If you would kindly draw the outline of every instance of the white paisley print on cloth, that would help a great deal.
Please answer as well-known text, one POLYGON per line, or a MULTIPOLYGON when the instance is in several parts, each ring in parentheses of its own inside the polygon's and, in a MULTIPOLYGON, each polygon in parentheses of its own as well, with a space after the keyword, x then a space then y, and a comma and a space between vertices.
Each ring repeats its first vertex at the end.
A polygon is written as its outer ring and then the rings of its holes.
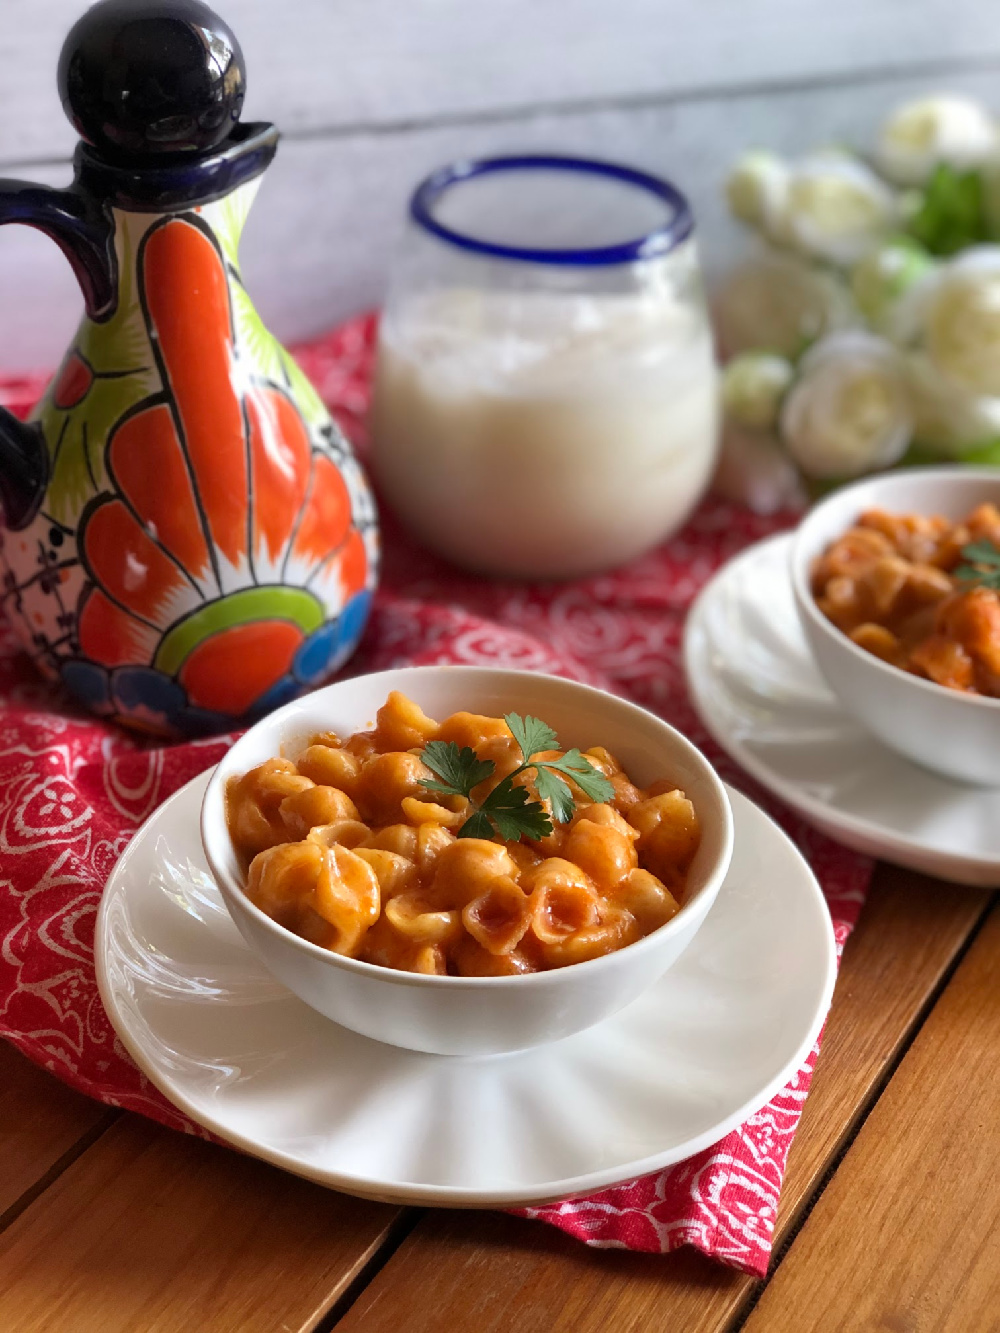
MULTIPOLYGON (((78 711, 38 678, 8 631, 0 631, 0 1033, 33 1060, 82 1092, 187 1132, 203 1134, 148 1083, 118 1042, 98 998, 93 961, 93 930, 101 890, 119 854, 142 821, 168 795, 223 754, 227 738, 153 749, 78 711)), ((721 772, 777 818, 805 853, 823 885, 841 948, 861 910, 871 864, 810 829, 759 789, 718 751, 700 726, 685 693, 679 649, 684 616, 692 598, 715 569, 744 546, 783 526, 718 502, 707 503, 678 538, 625 569, 578 584, 489 583, 454 571, 410 544, 386 521, 384 579, 361 650, 348 666, 351 673, 407 663, 494 663, 569 676, 619 693, 648 707, 679 727, 709 754, 721 772)), ((686 1243, 751 1274, 767 1270, 784 1167, 813 1071, 817 1049, 791 1083, 723 1142, 674 1167, 583 1199, 524 1212, 553 1224, 590 1245, 666 1252, 686 1243)), ((373 340, 372 321, 357 321, 298 354, 355 440, 365 411, 373 340)), ((6 399, 26 409, 37 386, 7 386, 6 399)))

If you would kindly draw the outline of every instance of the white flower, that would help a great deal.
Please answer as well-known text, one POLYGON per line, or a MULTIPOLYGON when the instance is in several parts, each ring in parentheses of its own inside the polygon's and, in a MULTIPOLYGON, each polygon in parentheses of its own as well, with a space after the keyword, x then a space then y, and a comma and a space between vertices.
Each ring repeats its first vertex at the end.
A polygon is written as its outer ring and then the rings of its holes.
POLYGON ((712 304, 720 344, 728 356, 747 350, 764 350, 795 359, 808 344, 826 333, 849 326, 858 321, 848 289, 837 275, 814 267, 794 256, 768 251, 741 264, 724 279, 712 304))
POLYGON ((731 213, 740 220, 759 229, 764 228, 766 216, 777 214, 783 209, 789 174, 788 165, 774 153, 761 150, 755 150, 746 153, 738 160, 727 178, 725 189, 731 213))
POLYGON ((810 350, 800 364, 800 376, 787 395, 781 414, 781 433, 787 450, 806 475, 816 478, 850 478, 893 464, 904 454, 912 436, 912 415, 904 365, 901 355, 888 341, 868 333, 851 331, 827 337, 810 350))
POLYGON ((713 492, 727 499, 747 506, 755 512, 764 515, 803 507, 807 498, 798 471, 773 435, 748 431, 727 422, 723 430, 719 460, 712 486, 713 492))
POLYGON ((735 357, 722 369, 721 390, 724 411, 729 420, 750 429, 767 430, 776 424, 783 395, 794 378, 794 371, 790 362, 784 358, 765 352, 746 352, 735 357))
POLYGON ((897 221, 897 203, 892 190, 861 161, 844 153, 829 151, 810 156, 792 165, 782 199, 776 200, 773 209, 765 211, 764 226, 770 236, 784 240, 807 255, 845 265, 854 263, 883 238, 897 221))
POLYGON ((905 355, 914 419, 914 440, 946 454, 955 454, 962 450, 982 446, 1000 437, 1000 397, 978 396, 960 388, 939 372, 925 352, 915 351, 905 355))
POLYGON ((924 347, 936 368, 959 388, 975 395, 1000 396, 1000 246, 983 245, 969 248, 953 260, 941 266, 933 278, 917 289, 918 306, 915 315, 924 347))
POLYGON ((939 164, 946 164, 958 170, 967 170, 980 166, 998 147, 997 126, 987 109, 972 99, 947 94, 926 97, 903 104, 888 117, 881 130, 876 152, 878 162, 884 174, 899 185, 920 185, 925 183, 939 164))
POLYGON ((909 323, 905 298, 934 268, 934 262, 917 242, 901 239, 877 247, 855 265, 850 274, 851 290, 858 308, 874 330, 896 341, 905 341, 909 323))

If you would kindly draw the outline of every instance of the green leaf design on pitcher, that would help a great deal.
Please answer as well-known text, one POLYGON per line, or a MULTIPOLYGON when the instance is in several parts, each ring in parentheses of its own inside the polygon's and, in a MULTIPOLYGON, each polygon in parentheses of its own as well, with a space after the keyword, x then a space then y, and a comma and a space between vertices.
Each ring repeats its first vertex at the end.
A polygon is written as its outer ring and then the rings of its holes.
POLYGON ((110 430, 123 414, 159 388, 159 383, 136 290, 135 253, 146 220, 119 213, 116 242, 119 264, 119 300, 114 316, 99 325, 85 317, 75 340, 38 412, 50 454, 52 471, 47 500, 50 512, 58 520, 71 526, 84 503, 108 485, 103 452, 110 430), (76 370, 80 378, 88 370, 92 377, 79 398, 69 400, 59 394, 66 377, 76 370))
POLYGON ((234 321, 239 341, 249 354, 258 375, 289 389, 308 425, 314 429, 321 428, 329 421, 329 413, 312 384, 291 355, 266 328, 237 275, 233 275, 231 287, 234 321))

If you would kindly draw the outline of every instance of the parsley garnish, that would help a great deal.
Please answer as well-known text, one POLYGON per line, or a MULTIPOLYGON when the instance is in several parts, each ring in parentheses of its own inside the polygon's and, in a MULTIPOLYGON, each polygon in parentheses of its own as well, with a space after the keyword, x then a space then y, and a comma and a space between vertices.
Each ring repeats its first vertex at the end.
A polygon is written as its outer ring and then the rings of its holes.
POLYGON ((454 742, 432 741, 425 745, 422 758, 427 767, 437 774, 440 781, 428 780, 422 784, 427 790, 470 798, 472 788, 493 774, 495 766, 491 760, 479 760, 474 750, 468 747, 459 748, 454 742))
POLYGON ((961 553, 965 563, 956 569, 954 575, 956 579, 1000 591, 1000 548, 990 541, 981 541, 964 546, 961 553))
POLYGON ((544 806, 537 801, 531 800, 526 789, 513 783, 513 774, 502 780, 489 794, 480 807, 458 830, 458 837, 492 838, 494 827, 503 840, 518 841, 523 835, 534 839, 545 837, 554 830, 544 806))
MULTIPOLYGON (((492 838, 495 832, 505 841, 517 841, 523 836, 536 840, 552 833, 554 826, 542 802, 531 800, 526 789, 513 781, 521 773, 533 768, 538 796, 550 803, 555 820, 565 822, 572 816, 576 802, 566 779, 570 777, 592 802, 607 802, 614 794, 613 784, 575 747, 558 758, 538 759, 539 754, 558 748, 556 732, 538 718, 510 713, 504 718, 522 753, 522 762, 515 771, 500 781, 459 829, 458 837, 492 838)), ((422 784, 428 791, 471 799, 472 789, 496 771, 492 760, 480 760, 471 747, 460 747, 454 742, 433 741, 424 746, 422 759, 437 777, 422 784)))

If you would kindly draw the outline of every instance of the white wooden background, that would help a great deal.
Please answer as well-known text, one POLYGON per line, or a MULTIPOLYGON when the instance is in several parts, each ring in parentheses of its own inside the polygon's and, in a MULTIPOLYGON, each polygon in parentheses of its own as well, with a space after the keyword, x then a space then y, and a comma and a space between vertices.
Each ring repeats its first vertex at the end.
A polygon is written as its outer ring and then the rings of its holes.
MULTIPOLYGON (((745 145, 764 144, 791 151, 837 139, 866 144, 875 123, 896 100, 930 89, 964 90, 1000 107, 1000 7, 992 0, 219 0, 219 7, 241 38, 248 66, 247 118, 274 119, 286 135, 246 229, 244 272, 262 314, 281 337, 297 340, 377 300, 409 190, 426 171, 456 156, 529 148, 590 152, 647 166, 673 178, 693 200, 708 268, 724 267, 737 237, 719 201, 726 163, 745 145)), ((54 75, 62 35, 86 6, 83 0, 0 0, 0 173, 64 183, 74 139, 56 97, 54 75)), ((0 228, 0 369, 46 368, 57 359, 79 314, 80 301, 68 269, 52 243, 22 227, 0 228)))

